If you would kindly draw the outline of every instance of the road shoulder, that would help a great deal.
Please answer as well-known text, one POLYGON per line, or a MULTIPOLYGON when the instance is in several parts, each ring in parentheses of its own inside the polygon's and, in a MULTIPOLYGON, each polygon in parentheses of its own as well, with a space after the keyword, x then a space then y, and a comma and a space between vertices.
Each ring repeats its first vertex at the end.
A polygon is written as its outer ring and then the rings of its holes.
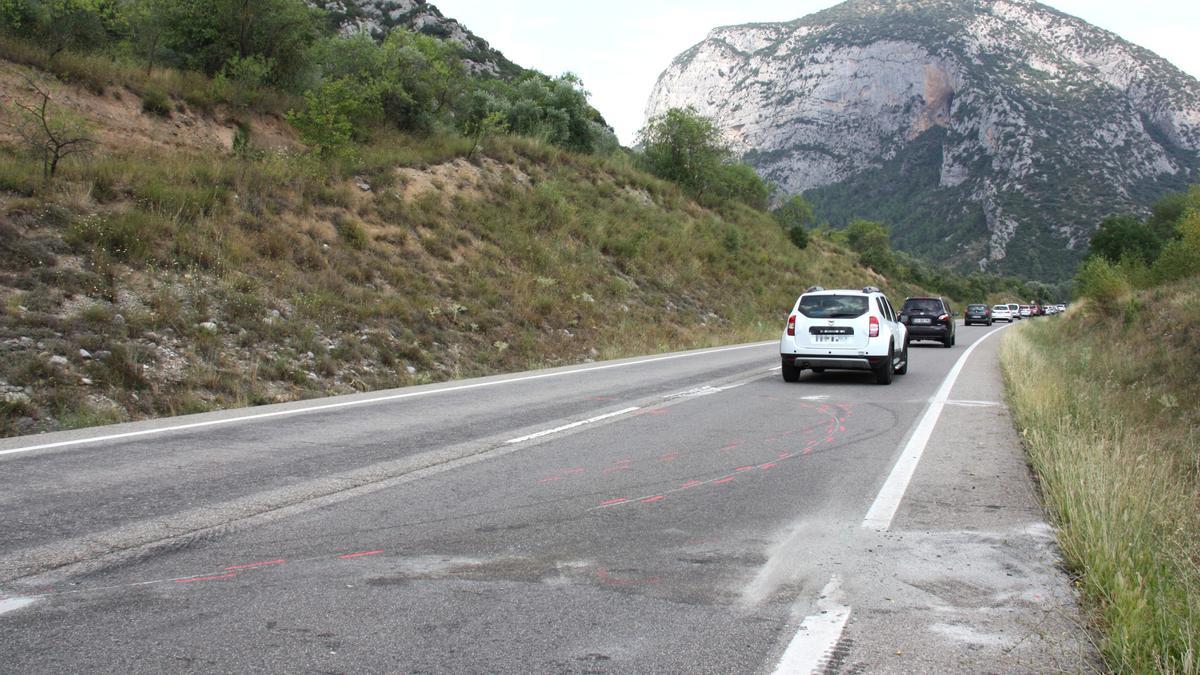
POLYGON ((889 531, 878 532, 868 558, 876 568, 848 590, 854 611, 835 657, 841 670, 880 672, 1002 672, 1089 671, 1099 669, 1098 660, 1083 628, 1077 598, 1039 501, 1037 489, 1003 396, 998 356, 1001 335, 980 345, 969 359, 953 389, 889 531))

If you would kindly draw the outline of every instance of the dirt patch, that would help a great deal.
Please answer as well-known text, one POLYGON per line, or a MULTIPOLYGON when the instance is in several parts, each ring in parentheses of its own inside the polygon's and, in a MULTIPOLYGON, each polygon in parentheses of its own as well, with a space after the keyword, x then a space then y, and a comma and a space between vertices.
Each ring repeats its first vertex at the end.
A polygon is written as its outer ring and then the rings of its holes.
POLYGON ((396 173, 401 187, 399 193, 406 200, 411 200, 431 192, 439 192, 447 199, 460 196, 470 199, 481 199, 491 184, 500 181, 512 181, 525 187, 530 184, 530 177, 519 169, 485 157, 476 163, 460 158, 426 168, 398 168, 396 173))
MULTIPOLYGON (((171 100, 172 109, 165 117, 142 111, 142 98, 126 87, 112 87, 100 96, 84 88, 43 76, 35 80, 38 86, 50 94, 52 105, 80 116, 89 123, 98 146, 107 150, 127 150, 131 147, 176 148, 231 151, 237 129, 237 121, 229 111, 219 109, 210 113, 191 109, 181 101, 171 100)), ((26 78, 31 72, 25 69, 9 65, 0 69, 0 140, 11 142, 18 140, 16 135, 7 125, 16 121, 11 110, 16 102, 30 104, 37 102, 36 94, 30 91, 26 78)), ((298 144, 292 131, 282 120, 268 116, 238 114, 249 125, 252 142, 259 147, 271 149, 295 148, 298 144)))

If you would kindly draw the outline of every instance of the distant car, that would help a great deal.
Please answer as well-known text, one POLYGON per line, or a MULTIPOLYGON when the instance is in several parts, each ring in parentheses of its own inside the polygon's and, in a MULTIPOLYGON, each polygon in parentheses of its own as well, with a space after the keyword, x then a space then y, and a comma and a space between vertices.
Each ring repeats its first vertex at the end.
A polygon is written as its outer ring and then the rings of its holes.
POLYGON ((1042 310, 1039 304, 1035 302, 1029 305, 1030 309, 1030 316, 1038 316, 1042 315, 1042 310))
POLYGON ((1066 310, 1066 305, 1061 303, 1059 303, 1056 307, 1059 312, 1065 312, 1066 310))
POLYGON ((964 325, 971 325, 976 323, 991 326, 993 322, 992 312, 986 304, 968 304, 964 317, 964 325))
POLYGON ((907 327, 900 322, 890 302, 878 288, 868 286, 860 290, 826 290, 817 286, 806 290, 795 303, 780 340, 783 380, 795 383, 804 368, 819 374, 827 369, 866 370, 873 371, 879 384, 891 384, 894 375, 904 375, 908 369, 909 340, 907 327))
POLYGON ((1031 309, 1029 305, 1020 305, 1019 310, 1019 317, 1023 319, 1025 318, 1029 318, 1032 316, 1031 309))
POLYGON ((1013 318, 1018 320, 1021 318, 1020 311, 1020 305, 1016 303, 1008 303, 1007 306, 1009 308, 1013 318))
POLYGON ((1011 323, 1015 320, 1009 305, 1005 304, 996 304, 991 309, 992 319, 995 321, 1004 321, 1011 323))
POLYGON ((953 347, 955 343, 955 322, 949 304, 942 297, 911 297, 906 299, 900 314, 901 321, 908 327, 910 341, 922 340, 939 341, 947 348, 953 347))

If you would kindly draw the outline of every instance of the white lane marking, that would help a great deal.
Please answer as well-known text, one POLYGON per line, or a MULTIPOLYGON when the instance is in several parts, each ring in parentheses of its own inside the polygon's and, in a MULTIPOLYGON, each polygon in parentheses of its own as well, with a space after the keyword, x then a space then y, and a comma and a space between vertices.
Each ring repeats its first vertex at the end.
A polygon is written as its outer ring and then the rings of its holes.
POLYGON ((17 597, 0 600, 0 615, 21 609, 34 603, 35 598, 28 598, 17 597))
POLYGON ((668 400, 672 399, 689 398, 697 397, 719 393, 742 386, 747 383, 744 382, 740 383, 716 387, 709 385, 705 385, 684 391, 666 395, 663 398, 668 400))
POLYGON ((524 436, 505 441, 506 444, 515 444, 527 441, 568 430, 614 417, 630 413, 641 409, 638 407, 630 407, 625 409, 601 415, 584 420, 571 423, 554 428, 541 431, 524 436))
POLYGON ((691 358, 729 351, 749 349, 775 344, 776 340, 750 344, 702 350, 629 362, 589 367, 573 370, 520 377, 503 380, 462 385, 418 392, 413 392, 271 412, 263 413, 122 433, 1 450, 0 456, 11 454, 88 444, 160 434, 288 416, 299 415, 392 401, 510 384, 647 364, 684 358, 691 358))
POLYGON ((816 606, 821 612, 806 617, 782 656, 774 672, 778 674, 808 674, 818 672, 827 665, 838 642, 851 613, 851 608, 836 601, 841 581, 839 576, 835 575, 822 590, 816 606))
POLYGON ((889 528, 901 501, 913 476, 954 384, 973 351, 988 338, 1009 326, 1005 326, 988 332, 967 349, 949 372, 941 386, 934 395, 897 461, 862 522, 862 527, 882 531, 889 528))
POLYGON ((813 395, 801 397, 802 400, 813 401, 819 401, 828 399, 831 397, 828 395, 813 395))
POLYGON ((966 407, 997 407, 1003 405, 998 401, 964 400, 948 400, 945 404, 950 405, 966 407))

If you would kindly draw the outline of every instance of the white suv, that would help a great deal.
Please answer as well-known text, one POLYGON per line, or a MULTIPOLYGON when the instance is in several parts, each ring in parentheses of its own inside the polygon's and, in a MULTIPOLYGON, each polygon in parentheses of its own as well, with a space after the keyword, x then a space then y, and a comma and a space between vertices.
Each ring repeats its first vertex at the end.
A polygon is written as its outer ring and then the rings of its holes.
POLYGON ((908 366, 909 346, 908 331, 887 299, 878 288, 868 287, 858 290, 826 290, 820 287, 812 287, 799 297, 793 308, 780 342, 783 379, 789 382, 797 382, 802 370, 809 369, 817 373, 830 369, 872 370, 879 384, 891 384, 894 374, 905 374, 908 366))

